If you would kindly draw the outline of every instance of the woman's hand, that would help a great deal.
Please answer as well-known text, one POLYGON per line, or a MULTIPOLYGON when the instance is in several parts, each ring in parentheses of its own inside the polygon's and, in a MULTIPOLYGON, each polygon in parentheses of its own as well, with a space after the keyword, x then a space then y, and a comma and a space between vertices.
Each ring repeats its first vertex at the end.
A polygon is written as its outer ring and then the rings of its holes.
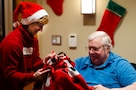
POLYGON ((46 64, 49 59, 53 59, 53 58, 57 59, 57 55, 56 52, 53 51, 52 53, 47 55, 43 61, 44 64, 46 64))
POLYGON ((33 75, 36 80, 41 80, 45 78, 46 78, 47 72, 51 71, 49 70, 51 69, 42 70, 44 69, 38 69, 33 75))

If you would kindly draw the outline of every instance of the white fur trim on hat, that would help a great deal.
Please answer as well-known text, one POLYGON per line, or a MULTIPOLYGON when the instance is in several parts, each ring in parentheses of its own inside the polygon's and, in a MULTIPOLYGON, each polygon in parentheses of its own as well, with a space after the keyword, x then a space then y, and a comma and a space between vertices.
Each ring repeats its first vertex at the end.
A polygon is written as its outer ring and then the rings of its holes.
POLYGON ((30 16, 26 18, 22 18, 21 21, 22 24, 24 25, 28 25, 34 22, 35 22, 44 16, 46 16, 47 15, 48 17, 48 13, 43 9, 42 9, 40 10, 39 10, 30 16))

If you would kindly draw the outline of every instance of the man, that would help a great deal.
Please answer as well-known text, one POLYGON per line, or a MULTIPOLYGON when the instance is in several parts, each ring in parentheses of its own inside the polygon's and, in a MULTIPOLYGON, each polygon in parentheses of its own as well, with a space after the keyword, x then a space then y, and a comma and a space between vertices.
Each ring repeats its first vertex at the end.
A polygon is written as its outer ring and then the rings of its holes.
MULTIPOLYGON (((24 86, 28 84, 28 83, 39 79, 44 77, 41 76, 45 76, 43 74, 48 71, 42 71, 42 69, 38 69, 44 66, 43 61, 39 56, 39 49, 38 42, 37 38, 33 37, 35 36, 37 32, 42 31, 43 26, 48 23, 48 14, 42 7, 35 3, 25 2, 21 2, 17 7, 14 12, 14 24, 13 24, 15 28, 9 35, 7 35, 1 43, 0 46, 0 90, 23 90, 24 86), (18 17, 20 14, 21 12, 21 19, 19 24, 18 20, 18 17)), ((47 56, 48 58, 51 56, 47 56)))
POLYGON ((116 54, 111 51, 112 46, 110 37, 104 32, 102 31, 97 31, 88 36, 88 51, 89 55, 88 56, 79 58, 75 60, 75 64, 76 64, 75 68, 76 68, 86 81, 88 85, 93 86, 93 89, 96 90, 136 90, 136 72, 134 68, 132 66, 127 60, 116 54))

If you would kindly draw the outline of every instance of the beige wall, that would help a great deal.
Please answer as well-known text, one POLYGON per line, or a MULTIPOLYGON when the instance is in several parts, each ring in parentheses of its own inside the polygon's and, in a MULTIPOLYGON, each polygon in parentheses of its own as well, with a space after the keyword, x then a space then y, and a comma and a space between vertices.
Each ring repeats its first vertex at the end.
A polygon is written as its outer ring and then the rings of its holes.
POLYGON ((13 14, 12 9, 12 3, 13 5, 12 0, 4 0, 4 4, 5 12, 4 10, 5 14, 4 12, 5 16, 5 34, 7 35, 12 29, 12 19, 13 21, 12 16, 12 12, 13 14))
MULTIPOLYGON (((38 36, 40 48, 41 57, 44 58, 49 52, 50 54, 52 50, 56 51, 58 53, 61 51, 65 52, 69 57, 73 60, 78 57, 87 55, 88 54, 86 50, 85 51, 85 47, 87 44, 87 36, 91 33, 97 29, 101 21, 104 11, 109 0, 96 0, 96 25, 92 25, 86 26, 83 25, 83 16, 80 12, 80 0, 64 0, 63 7, 63 14, 60 16, 55 15, 50 6, 46 4, 46 0, 37 0, 37 2, 43 6, 46 9, 50 16, 50 19, 48 25, 45 26, 43 32, 38 33, 38 36), (69 49, 68 44, 68 34, 70 34, 71 33, 76 33, 77 35, 77 48, 75 49, 69 49), (51 42, 51 36, 53 35, 61 35, 62 37, 62 45, 58 46, 52 45, 51 42)), ((135 2, 136 4, 136 0, 113 0, 127 9, 127 13, 123 19, 121 24, 120 25, 117 29, 114 35, 115 47, 111 50, 113 51, 127 59, 132 62, 136 62, 136 54, 135 56, 136 50, 136 44, 135 40, 136 36, 136 29, 135 25, 136 17, 135 19, 136 13, 134 9, 136 8, 135 2)), ((6 23, 5 21, 6 29, 6 34, 8 34, 12 29, 12 11, 10 8, 12 7, 12 3, 11 0, 5 0, 5 17, 6 23)))
MULTIPOLYGON (((61 51, 65 52, 69 57, 73 60, 78 57, 87 55, 88 54, 86 50, 85 51, 85 47, 87 44, 87 39, 88 35, 97 29, 101 21, 104 11, 109 0, 96 0, 96 25, 84 26, 83 23, 83 16, 80 12, 80 0, 64 0, 63 7, 63 14, 60 16, 55 15, 53 11, 51 9, 46 3, 45 0, 38 0, 36 1, 40 4, 46 9, 50 16, 50 19, 48 25, 45 26, 43 32, 38 33, 38 36, 40 48, 41 57, 44 58, 47 54, 52 52, 52 50, 56 51, 58 53, 61 51), (76 33, 77 35, 77 48, 75 49, 69 49, 68 44, 68 34, 70 34, 71 33, 76 33), (55 46, 51 44, 51 36, 53 35, 61 35, 62 37, 62 45, 60 46, 55 46)), ((119 27, 117 29, 114 35, 115 41, 115 47, 111 50, 113 51, 127 59, 131 62, 135 62, 136 64, 136 40, 135 42, 136 36, 136 17, 135 19, 136 13, 134 9, 136 8, 135 2, 136 4, 136 0, 113 0, 127 9, 127 13, 119 27)), ((12 5, 12 0, 5 0, 5 16, 6 34, 8 34, 12 29, 12 9, 11 11, 12 5)), ((29 90, 32 88, 32 84, 28 86, 23 90, 29 90)))
MULTIPOLYGON (((41 57, 44 58, 49 52, 50 54, 52 50, 55 50, 57 53, 61 51, 65 52, 69 57, 73 60, 78 57, 87 55, 88 54, 86 50, 85 51, 85 47, 87 44, 87 39, 88 35, 97 29, 101 21, 104 11, 109 0, 96 0, 96 25, 84 26, 83 23, 83 16, 80 12, 80 0, 64 0, 63 7, 63 14, 60 16, 55 15, 50 6, 46 4, 45 0, 43 0, 39 2, 47 11, 49 13, 50 17, 49 24, 44 27, 44 31, 39 33, 40 47, 41 57), (68 34, 70 34, 71 33, 76 33, 77 35, 77 49, 69 49, 68 44, 68 34), (51 36, 53 35, 61 35, 62 37, 62 45, 60 46, 56 46, 51 44, 51 36)), ((127 13, 123 19, 121 24, 120 25, 117 29, 114 35, 115 46, 114 47, 112 50, 113 51, 127 59, 132 62, 136 62, 136 54, 135 56, 136 50, 136 40, 135 42, 136 34, 136 26, 135 22, 136 20, 135 15, 136 17, 136 13, 134 10, 136 7, 135 2, 136 4, 136 0, 113 0, 127 9, 127 13)))

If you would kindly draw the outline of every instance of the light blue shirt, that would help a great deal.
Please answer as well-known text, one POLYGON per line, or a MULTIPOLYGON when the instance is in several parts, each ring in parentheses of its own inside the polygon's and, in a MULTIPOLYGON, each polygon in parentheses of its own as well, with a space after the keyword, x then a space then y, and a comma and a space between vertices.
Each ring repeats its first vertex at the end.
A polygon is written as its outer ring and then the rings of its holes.
POLYGON ((91 86, 99 84, 101 84, 106 87, 111 88, 117 88, 124 87, 133 83, 136 82, 136 71, 129 62, 125 59, 112 52, 110 52, 110 54, 108 58, 105 63, 99 66, 95 67, 93 65, 91 61, 89 56, 83 57, 81 57, 75 60, 76 67, 75 65, 75 67, 78 72, 79 70, 79 72, 83 77, 87 83, 87 84, 91 86))

